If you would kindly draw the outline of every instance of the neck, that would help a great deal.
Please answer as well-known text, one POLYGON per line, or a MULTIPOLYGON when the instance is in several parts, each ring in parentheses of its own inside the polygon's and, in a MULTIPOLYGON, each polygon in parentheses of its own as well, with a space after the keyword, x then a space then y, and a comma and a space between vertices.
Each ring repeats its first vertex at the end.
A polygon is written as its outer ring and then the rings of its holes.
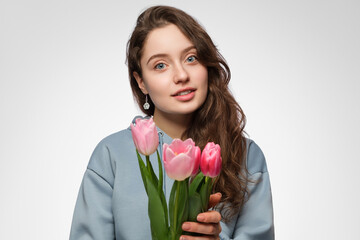
POLYGON ((153 119, 156 125, 157 126, 169 136, 174 139, 175 138, 182 139, 182 135, 185 131, 189 125, 191 120, 191 114, 185 115, 173 115, 167 114, 165 115, 155 109, 153 119))

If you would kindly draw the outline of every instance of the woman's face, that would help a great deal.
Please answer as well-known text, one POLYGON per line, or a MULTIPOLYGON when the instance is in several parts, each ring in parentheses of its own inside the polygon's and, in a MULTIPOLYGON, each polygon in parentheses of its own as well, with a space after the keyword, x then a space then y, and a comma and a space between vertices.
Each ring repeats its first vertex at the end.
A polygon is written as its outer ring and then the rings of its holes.
POLYGON ((144 94, 149 94, 155 106, 155 110, 154 115, 180 115, 191 114, 203 104, 207 96, 208 82, 208 72, 206 67, 197 60, 197 52, 193 44, 179 29, 176 25, 170 24, 163 27, 152 30, 148 35, 143 48, 143 53, 140 61, 142 72, 142 79, 135 71, 134 74, 140 88, 144 94))

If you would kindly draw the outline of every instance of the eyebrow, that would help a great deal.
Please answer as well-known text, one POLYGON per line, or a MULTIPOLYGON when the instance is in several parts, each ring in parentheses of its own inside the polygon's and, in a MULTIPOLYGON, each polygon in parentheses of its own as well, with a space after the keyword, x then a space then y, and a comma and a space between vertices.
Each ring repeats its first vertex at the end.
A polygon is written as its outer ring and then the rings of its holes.
MULTIPOLYGON (((159 53, 161 54, 156 54, 151 56, 148 60, 146 64, 147 64, 153 59, 159 57, 165 57, 169 55, 167 54, 159 53)), ((182 51, 182 54, 187 52, 191 50, 192 49, 196 49, 195 46, 191 45, 193 46, 190 46, 186 48, 182 51)))

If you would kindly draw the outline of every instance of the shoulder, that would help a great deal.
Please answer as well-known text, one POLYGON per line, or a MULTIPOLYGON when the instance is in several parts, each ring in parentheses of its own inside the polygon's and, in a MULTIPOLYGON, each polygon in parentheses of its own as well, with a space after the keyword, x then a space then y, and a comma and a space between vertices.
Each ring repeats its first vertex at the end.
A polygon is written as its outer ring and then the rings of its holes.
MULTIPOLYGON (((132 138, 130 125, 129 123, 129 127, 120 131, 114 133, 109 135, 104 138, 97 144, 96 148, 106 148, 111 149, 115 147, 116 148, 120 147, 130 143, 132 144, 132 138)), ((136 118, 144 118, 141 116, 135 116, 132 122, 134 123, 136 118)))
MULTIPOLYGON (((122 130, 109 135, 101 140, 96 146, 91 157, 89 164, 89 168, 95 167, 100 164, 106 162, 113 162, 121 156, 127 155, 129 151, 135 152, 134 148, 134 144, 132 138, 130 123, 128 128, 122 130)), ((140 116, 136 116, 133 121, 138 118, 143 118, 140 116)))
POLYGON ((247 149, 247 158, 246 162, 247 166, 247 169, 250 175, 254 174, 255 173, 260 172, 262 173, 267 172, 267 168, 266 161, 265 157, 261 149, 254 141, 250 139, 246 139, 247 149))
POLYGON ((132 139, 131 132, 130 128, 127 128, 109 135, 101 140, 97 145, 97 149, 98 147, 102 148, 106 147, 107 148, 111 148, 116 146, 120 146, 125 142, 127 142, 132 139))
POLYGON ((123 130, 119 131, 108 136, 102 139, 96 146, 92 154, 89 162, 87 168, 95 172, 99 175, 108 180, 108 182, 112 182, 110 179, 114 177, 116 169, 116 161, 122 154, 126 154, 128 149, 133 148, 133 144, 131 136, 131 132, 128 128, 123 130))

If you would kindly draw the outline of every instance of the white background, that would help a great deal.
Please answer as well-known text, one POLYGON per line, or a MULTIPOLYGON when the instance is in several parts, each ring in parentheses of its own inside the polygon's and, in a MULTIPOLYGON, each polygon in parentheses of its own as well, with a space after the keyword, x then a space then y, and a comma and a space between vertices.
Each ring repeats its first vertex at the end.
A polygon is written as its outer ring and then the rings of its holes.
POLYGON ((360 109, 360 2, 356 0, 238 1, 123 1, 34 1, 1 0, 0 5, 0 161, 0 239, 68 239, 74 206, 82 177, 94 147, 103 137, 127 127, 134 116, 139 112, 133 101, 128 81, 125 59, 126 44, 137 17, 144 8, 156 4, 168 4, 181 8, 199 20, 205 27, 230 65, 232 72, 231 89, 247 115, 248 121, 246 129, 250 137, 258 143, 266 155, 272 183, 277 240, 300 239, 359 239, 360 231, 359 161, 360 109))

